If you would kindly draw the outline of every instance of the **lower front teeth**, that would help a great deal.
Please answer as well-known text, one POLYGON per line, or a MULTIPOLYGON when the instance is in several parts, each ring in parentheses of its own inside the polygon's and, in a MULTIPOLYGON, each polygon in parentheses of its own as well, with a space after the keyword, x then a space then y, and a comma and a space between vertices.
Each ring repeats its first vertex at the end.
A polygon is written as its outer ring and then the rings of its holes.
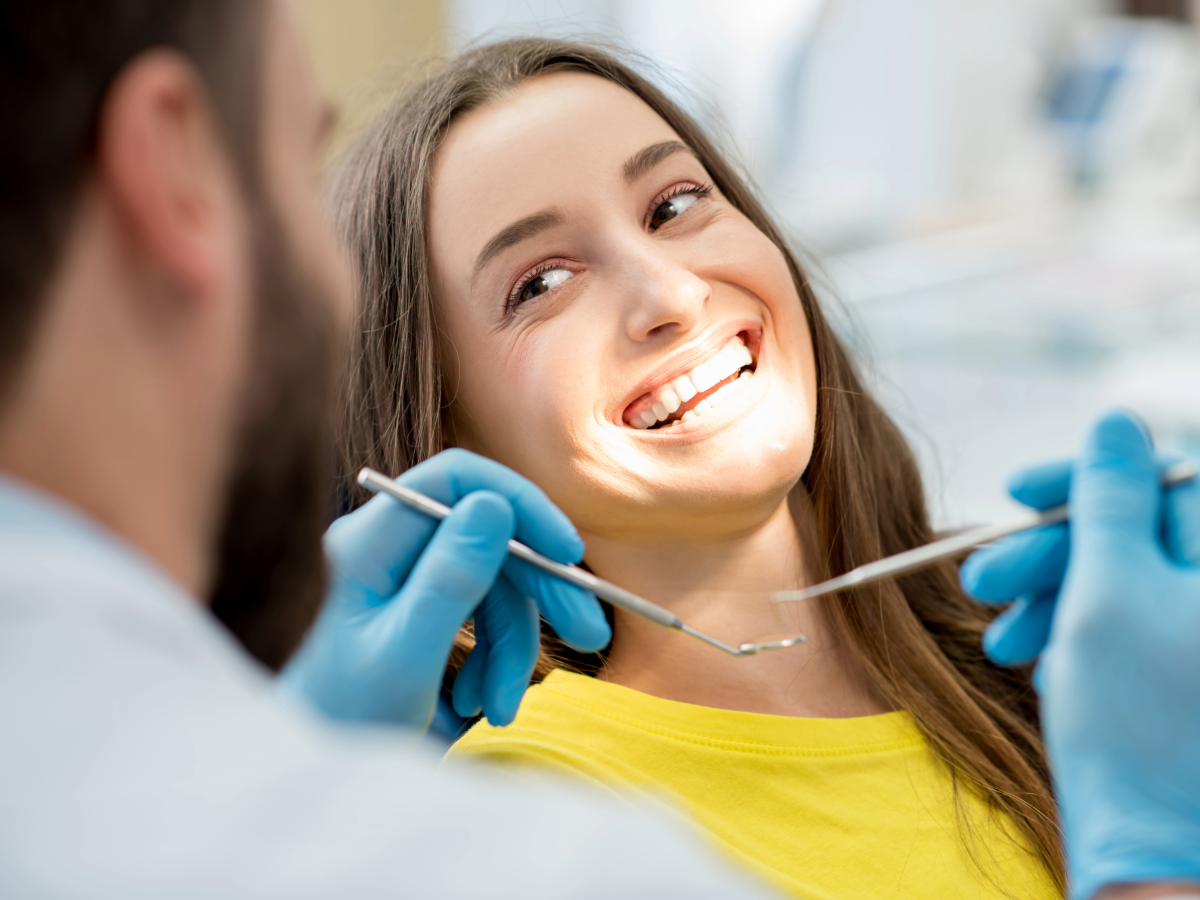
POLYGON ((743 382, 752 376, 749 371, 744 371, 732 382, 726 385, 699 403, 671 425, 680 422, 689 422, 717 407, 730 398, 739 390, 743 382))

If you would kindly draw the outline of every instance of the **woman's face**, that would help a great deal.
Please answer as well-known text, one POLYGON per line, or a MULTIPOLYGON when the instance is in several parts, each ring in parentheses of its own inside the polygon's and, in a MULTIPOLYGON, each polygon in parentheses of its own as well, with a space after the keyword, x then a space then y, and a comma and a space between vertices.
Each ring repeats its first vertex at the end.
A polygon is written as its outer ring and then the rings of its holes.
POLYGON ((776 510, 803 473, 811 454, 816 407, 815 368, 807 323, 783 254, 714 188, 706 171, 670 127, 634 94, 593 75, 561 73, 536 78, 511 97, 467 114, 451 127, 436 160, 430 198, 430 239, 435 292, 446 340, 442 349, 452 400, 452 442, 502 462, 538 483, 586 534, 653 542, 728 537, 753 528, 776 510))

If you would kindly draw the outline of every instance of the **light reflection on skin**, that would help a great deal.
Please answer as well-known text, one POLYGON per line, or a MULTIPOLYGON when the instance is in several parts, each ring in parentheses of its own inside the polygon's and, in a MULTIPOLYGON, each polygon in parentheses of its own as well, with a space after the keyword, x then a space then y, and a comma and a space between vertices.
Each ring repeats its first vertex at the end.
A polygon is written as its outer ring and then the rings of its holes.
MULTIPOLYGON (((740 642, 778 631, 765 600, 771 591, 803 582, 803 553, 786 501, 811 455, 817 400, 813 351, 803 311, 782 252, 714 189, 701 164, 683 148, 628 176, 640 151, 679 139, 666 123, 630 92, 592 75, 561 73, 537 78, 512 97, 465 115, 450 129, 436 161, 430 203, 431 254, 453 401, 449 441, 501 461, 537 482, 575 522, 588 546, 587 562, 600 574, 671 608, 696 627, 740 642), (757 369, 738 396, 686 427, 639 432, 621 421, 621 411, 662 374, 681 373, 710 356, 739 331, 756 336, 757 369), (475 271, 483 251, 502 231, 526 219, 517 233, 475 271), (544 292, 521 290, 540 273, 544 292), (673 217, 654 214, 671 195, 673 217)), ((798 625, 816 639, 805 649, 744 660, 721 660, 709 649, 620 615, 606 677, 650 693, 713 706, 810 715, 847 715, 878 711, 842 654, 822 644, 816 612, 802 609, 785 629, 798 625)))

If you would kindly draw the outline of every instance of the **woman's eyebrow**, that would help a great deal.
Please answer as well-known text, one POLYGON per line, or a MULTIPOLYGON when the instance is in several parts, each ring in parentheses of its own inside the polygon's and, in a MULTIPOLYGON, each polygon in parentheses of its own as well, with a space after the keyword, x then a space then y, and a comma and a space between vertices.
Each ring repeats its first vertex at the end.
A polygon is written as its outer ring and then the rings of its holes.
POLYGON ((477 257, 472 277, 472 283, 487 263, 499 253, 507 248, 532 237, 551 227, 561 223, 562 217, 560 213, 554 210, 547 210, 526 217, 504 228, 489 241, 477 257))
POLYGON ((624 178, 628 182, 633 182, 667 158, 679 152, 693 153, 690 148, 678 140, 668 140, 648 146, 631 156, 625 163, 623 169, 624 178))
MULTIPOLYGON (((472 276, 472 284, 487 263, 503 250, 520 242, 528 239, 562 222, 562 215, 554 210, 546 210, 521 219, 498 232, 485 246, 477 257, 472 276)), ((677 140, 669 140, 647 146, 630 157, 623 166, 624 179, 628 182, 633 182, 667 158, 679 152, 693 153, 688 146, 677 140)))

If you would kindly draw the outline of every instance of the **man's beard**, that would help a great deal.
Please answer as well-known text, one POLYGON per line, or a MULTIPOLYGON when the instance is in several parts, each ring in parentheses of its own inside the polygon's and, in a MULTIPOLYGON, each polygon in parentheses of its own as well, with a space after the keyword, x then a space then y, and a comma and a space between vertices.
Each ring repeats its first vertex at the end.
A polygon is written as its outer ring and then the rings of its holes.
POLYGON ((306 278, 274 213, 263 204, 257 217, 256 310, 248 378, 223 519, 218 535, 216 566, 210 608, 252 656, 277 671, 297 647, 320 609, 327 577, 321 541, 329 516, 332 476, 330 416, 337 334, 330 301, 306 278))

